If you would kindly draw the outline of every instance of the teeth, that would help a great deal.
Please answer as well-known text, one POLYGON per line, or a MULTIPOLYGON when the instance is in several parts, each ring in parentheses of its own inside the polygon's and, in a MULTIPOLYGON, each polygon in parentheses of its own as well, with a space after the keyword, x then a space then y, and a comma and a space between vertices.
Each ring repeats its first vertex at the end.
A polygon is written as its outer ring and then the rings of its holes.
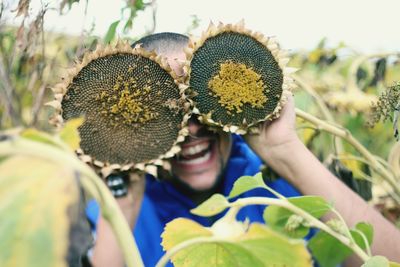
POLYGON ((201 157, 193 159, 188 160, 186 159, 182 159, 178 162, 188 165, 201 164, 209 160, 211 156, 211 152, 210 151, 201 157))
POLYGON ((209 144, 207 143, 201 143, 196 145, 184 148, 182 148, 182 150, 180 154, 183 156, 189 156, 194 155, 207 149, 208 149, 209 144))

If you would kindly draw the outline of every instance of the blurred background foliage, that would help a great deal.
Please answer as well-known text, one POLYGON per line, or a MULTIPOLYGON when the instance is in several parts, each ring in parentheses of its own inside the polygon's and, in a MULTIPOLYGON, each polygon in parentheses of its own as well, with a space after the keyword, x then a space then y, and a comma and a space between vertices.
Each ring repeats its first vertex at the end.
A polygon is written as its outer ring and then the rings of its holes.
MULTIPOLYGON (((81 35, 75 36, 43 31, 43 22, 48 12, 58 12, 61 16, 69 11, 72 5, 80 0, 60 0, 57 8, 45 6, 35 14, 29 12, 30 0, 20 0, 13 5, 0 4, 0 130, 18 127, 31 127, 52 132, 52 128, 47 122, 52 113, 52 108, 43 105, 53 98, 51 87, 62 80, 62 76, 86 51, 94 49, 98 43, 108 43, 117 40, 116 27, 123 27, 124 32, 129 32, 134 26, 135 19, 140 12, 150 8, 153 15, 153 23, 147 30, 147 35, 155 31, 157 9, 154 0, 126 0, 126 4, 121 11, 121 17, 112 23, 104 37, 94 36, 92 32, 82 30, 81 35), (14 15, 21 18, 21 25, 11 26, 3 14, 8 8, 14 15)), ((299 69, 295 76, 298 86, 295 92, 296 107, 349 130, 370 152, 386 161, 396 143, 391 122, 379 123, 372 128, 367 126, 371 105, 383 91, 400 80, 400 66, 399 53, 388 51, 384 53, 371 55, 361 54, 341 42, 334 47, 326 45, 326 40, 322 39, 311 51, 292 51, 290 65, 299 69)), ((364 198, 371 199, 368 183, 355 184, 353 178, 371 180, 379 184, 373 173, 350 145, 321 131, 299 119, 298 130, 301 137, 310 149, 339 176, 355 188, 361 190, 365 187, 364 198)), ((390 189, 374 185, 372 201, 393 221, 399 220, 399 206, 393 203, 388 193, 390 189)), ((199 26, 199 19, 194 15, 192 25, 188 25, 186 35, 199 26)), ((140 38, 134 35, 130 41, 140 38)))

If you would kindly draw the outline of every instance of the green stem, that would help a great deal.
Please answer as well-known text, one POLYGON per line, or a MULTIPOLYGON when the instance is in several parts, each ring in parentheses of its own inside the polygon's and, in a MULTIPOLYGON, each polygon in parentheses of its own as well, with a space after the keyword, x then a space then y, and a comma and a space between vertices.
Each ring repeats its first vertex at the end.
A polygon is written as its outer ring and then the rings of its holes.
POLYGON ((302 217, 308 221, 311 226, 318 228, 324 231, 332 236, 351 249, 356 254, 365 262, 370 258, 357 244, 347 237, 338 233, 334 231, 328 226, 322 222, 305 211, 286 200, 269 198, 261 197, 250 197, 246 198, 240 199, 230 204, 233 206, 237 206, 241 207, 249 205, 272 205, 279 206, 285 208, 302 217))
POLYGON ((238 213, 239 212, 241 207, 231 207, 227 212, 220 220, 224 220, 229 223, 232 222, 236 221, 236 217, 238 213))
POLYGON ((370 167, 383 177, 393 188, 395 190, 396 194, 400 196, 400 183, 397 182, 395 177, 392 176, 390 172, 388 172, 376 158, 373 154, 368 151, 357 139, 355 139, 347 129, 340 128, 318 118, 312 115, 301 110, 296 108, 296 115, 301 118, 317 126, 321 130, 328 132, 334 135, 342 138, 350 144, 366 159, 370 162, 370 167))
POLYGON ((98 201, 101 207, 103 217, 110 223, 125 259, 127 266, 132 267, 140 267, 144 266, 133 236, 129 227, 118 205, 106 186, 91 168, 69 153, 51 145, 36 142, 21 138, 17 138, 8 142, 0 142, 0 156, 19 155, 23 155, 33 157, 41 157, 54 162, 72 167, 82 174, 80 181, 84 189, 98 201))
POLYGON ((324 118, 328 121, 333 122, 335 121, 332 114, 331 113, 323 100, 315 90, 306 82, 300 77, 298 75, 294 74, 292 76, 295 81, 297 82, 300 87, 315 99, 315 101, 319 108, 324 118))
POLYGON ((345 226, 345 231, 347 236, 351 241, 355 243, 355 242, 347 225, 345 221, 338 211, 337 211, 334 209, 330 210, 335 214, 342 224, 343 225, 345 226))
POLYGON ((367 238, 363 232, 357 229, 354 229, 354 231, 358 233, 362 238, 365 245, 367 254, 371 257, 372 257, 372 253, 371 248, 370 246, 367 238))
POLYGON ((133 235, 118 205, 106 186, 97 175, 93 176, 85 176, 89 179, 81 179, 82 186, 89 192, 99 193, 99 198, 95 199, 101 204, 102 217, 111 224, 110 225, 113 230, 124 256, 125 261, 129 267, 140 267, 144 266, 138 249, 133 235))
MULTIPOLYGON (((307 83, 302 78, 295 74, 291 75, 297 83, 298 83, 301 88, 314 98, 315 101, 321 111, 322 114, 326 120, 332 123, 335 123, 334 117, 327 106, 324 101, 320 96, 314 89, 314 88, 307 83)), ((343 144, 340 139, 339 140, 335 140, 335 145, 336 153, 338 154, 342 154, 344 150, 343 145, 343 144)))

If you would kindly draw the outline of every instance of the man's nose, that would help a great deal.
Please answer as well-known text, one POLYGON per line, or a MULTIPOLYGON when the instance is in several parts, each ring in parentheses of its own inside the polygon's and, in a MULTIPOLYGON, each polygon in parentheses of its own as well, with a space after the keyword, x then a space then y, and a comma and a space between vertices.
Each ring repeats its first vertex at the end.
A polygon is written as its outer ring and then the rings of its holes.
POLYGON ((192 116, 189 120, 188 122, 188 126, 190 135, 196 135, 202 127, 204 127, 198 120, 196 116, 192 116))

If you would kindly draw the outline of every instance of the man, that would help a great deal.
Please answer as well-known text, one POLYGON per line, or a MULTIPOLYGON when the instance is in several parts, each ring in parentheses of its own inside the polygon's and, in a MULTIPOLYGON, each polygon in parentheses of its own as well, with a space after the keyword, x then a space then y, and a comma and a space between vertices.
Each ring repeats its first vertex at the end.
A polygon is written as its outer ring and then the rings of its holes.
MULTIPOLYGON (((189 136, 182 145, 182 150, 171 162, 173 176, 163 175, 160 182, 149 176, 132 185, 127 197, 117 198, 123 212, 134 232, 141 253, 146 266, 153 266, 163 253, 160 243, 160 236, 166 223, 177 217, 185 217, 194 219, 207 227, 220 217, 204 218, 193 215, 188 211, 215 193, 228 194, 236 178, 245 175, 253 175, 259 171, 262 161, 284 178, 267 184, 285 196, 308 195, 318 195, 333 203, 350 227, 360 221, 365 221, 374 225, 375 239, 372 248, 374 254, 383 255, 395 261, 400 261, 400 233, 397 229, 328 171, 298 139, 295 129, 295 116, 293 100, 291 96, 281 113, 281 117, 271 123, 266 122, 261 126, 261 134, 244 136, 244 140, 238 136, 220 132, 211 132, 194 118, 189 121, 189 136)), ((139 41, 146 50, 154 50, 167 58, 169 63, 178 75, 184 75, 180 62, 186 59, 183 50, 187 43, 187 37, 170 32, 148 36, 139 41)), ((100 217, 97 226, 97 237, 92 259, 94 266, 123 266, 123 259, 110 227, 100 217)), ((251 222, 262 221, 262 207, 251 206, 243 209, 239 215, 239 219, 249 218, 251 222)), ((272 197, 269 193, 256 190, 246 195, 260 195, 272 197)), ((89 217, 96 220, 96 212, 89 212, 89 217)))

